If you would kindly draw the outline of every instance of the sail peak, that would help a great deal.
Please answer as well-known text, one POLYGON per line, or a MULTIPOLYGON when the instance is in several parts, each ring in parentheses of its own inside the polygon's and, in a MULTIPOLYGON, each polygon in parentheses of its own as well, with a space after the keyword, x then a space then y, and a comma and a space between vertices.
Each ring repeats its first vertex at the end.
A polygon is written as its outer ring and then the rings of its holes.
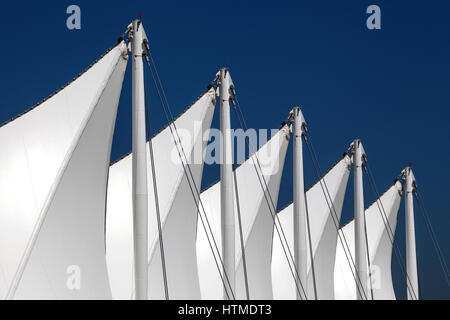
POLYGON ((59 93, 86 73, 98 62, 113 50, 117 49, 121 51, 124 58, 128 59, 127 48, 125 43, 126 42, 122 41, 116 44, 108 49, 98 58, 82 71, 76 76, 45 98, 41 100, 21 113, 2 123, 0 123, 0 128, 1 128, 7 125, 20 118, 31 111, 35 109, 59 93))
POLYGON ((107 276, 104 252, 104 217, 106 189, 106 176, 117 108, 127 61, 122 58, 123 46, 119 44, 81 76, 33 111, 0 129, 0 145, 6 156, 0 156, 0 212, 0 268, 3 269, 8 291, 0 293, 8 298, 31 299, 90 299, 111 297, 107 276), (77 290, 66 284, 67 273, 83 266, 83 285, 77 290))
MULTIPOLYGON (((216 104, 215 96, 215 92, 213 88, 208 88, 189 105, 181 111, 178 115, 174 116, 173 122, 174 121, 175 121, 182 117, 185 113, 189 111, 199 100, 208 95, 211 97, 212 104, 216 104)), ((150 138, 147 141, 154 138, 159 134, 169 127, 169 124, 166 124, 160 129, 156 132, 152 134, 150 138)), ((119 162, 131 154, 131 152, 128 152, 119 158, 111 162, 111 166, 112 166, 119 162)))
MULTIPOLYGON (((271 142, 271 140, 278 136, 278 135, 282 134, 288 142, 290 139, 290 130, 289 125, 285 124, 278 130, 278 131, 267 139, 264 143, 259 146, 259 149, 263 148, 266 145, 271 142)), ((258 150, 257 151, 247 156, 243 162, 235 166, 234 170, 238 169, 241 166, 250 160, 252 159, 250 158, 257 154, 258 150)), ((215 185, 220 182, 220 178, 219 178, 214 181, 205 187, 201 190, 202 193, 206 191, 215 185)))

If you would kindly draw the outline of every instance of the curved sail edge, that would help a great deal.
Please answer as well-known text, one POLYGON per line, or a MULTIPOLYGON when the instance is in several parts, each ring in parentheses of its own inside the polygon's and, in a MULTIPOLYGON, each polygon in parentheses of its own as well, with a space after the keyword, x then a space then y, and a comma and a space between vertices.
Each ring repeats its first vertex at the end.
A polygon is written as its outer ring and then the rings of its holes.
MULTIPOLYGON (((374 300, 395 300, 395 295, 393 287, 391 269, 392 245, 391 239, 388 232, 388 227, 395 235, 398 211, 400 206, 402 190, 401 182, 397 181, 377 200, 382 203, 387 219, 389 225, 387 226, 376 202, 372 204, 365 210, 371 270, 371 285, 369 286, 372 290, 374 300)), ((351 270, 349 265, 346 260, 342 246, 338 244, 336 251, 336 263, 334 272, 335 284, 335 291, 336 299, 356 300, 356 285, 351 270)), ((341 228, 341 232, 345 235, 352 255, 354 257, 354 220, 341 228)), ((371 293, 367 291, 366 295, 371 299, 371 293)))
MULTIPOLYGON (((283 170, 285 157, 289 141, 289 130, 287 125, 280 130, 266 143, 235 170, 235 174, 239 199, 248 276, 250 299, 272 299, 272 293, 270 267, 270 260, 272 248, 270 235, 273 231, 273 218, 269 208, 276 208, 281 177, 283 170)), ((209 246, 203 226, 199 220, 197 230, 197 254, 201 294, 202 299, 223 299, 223 284, 219 272, 215 266, 213 254, 209 246)), ((221 247, 221 231, 220 222, 221 218, 220 199, 220 180, 202 192, 201 199, 211 226, 219 251, 221 247)), ((241 242, 238 225, 236 193, 234 193, 235 200, 236 242, 236 290, 235 294, 237 299, 246 299, 242 258, 241 242)))
MULTIPOLYGON (((317 299, 333 299, 334 282, 333 275, 337 237, 337 230, 333 220, 334 210, 338 220, 340 219, 345 193, 350 171, 350 158, 346 155, 306 192, 307 207, 310 219, 311 238, 313 250, 317 292, 317 299), (328 187, 329 195, 321 189, 328 187)), ((273 239, 272 274, 274 299, 296 299, 297 289, 279 238, 278 234, 274 232, 273 239)), ((293 252, 293 205, 292 203, 278 213, 279 219, 285 233, 289 248, 293 252)), ((308 251, 308 283, 306 287, 309 299, 314 299, 314 287, 311 269, 311 258, 308 251)))
MULTIPOLYGON (((126 45, 122 42, 112 49, 89 68, 61 90, 31 110, 0 127, 0 145, 3 151, 0 155, 0 264, 2 279, 0 283, 0 297, 19 298, 65 299, 76 297, 85 298, 86 290, 73 292, 67 289, 65 278, 68 266, 62 266, 70 251, 63 253, 61 260, 50 266, 45 259, 38 268, 34 262, 37 256, 41 257, 50 251, 56 252, 67 244, 72 246, 73 234, 60 232, 68 226, 63 224, 60 230, 55 230, 53 225, 55 216, 74 215, 77 207, 67 209, 59 204, 62 196, 71 199, 70 192, 78 196, 78 187, 84 188, 82 179, 74 179, 71 172, 81 170, 78 164, 86 160, 94 154, 99 159, 85 167, 100 169, 99 173, 93 176, 93 185, 100 185, 103 160, 109 161, 110 133, 112 137, 115 116, 126 64, 126 45), (106 120, 93 132, 90 124, 98 120, 98 114, 102 114, 106 120), (46 280, 42 278, 42 270, 57 268, 57 276, 52 274, 46 280), (93 135, 91 144, 85 143, 85 135, 93 135), (53 239, 53 249, 49 249, 50 242, 44 240, 53 239), (91 149, 93 144, 101 145, 100 149, 91 149), (30 273, 34 273, 33 280, 27 280, 30 273), (43 288, 35 286, 42 282, 43 288)), ((101 210, 96 200, 93 205, 83 208, 90 212, 95 208, 101 210)), ((89 277, 85 277, 85 288, 90 288, 89 277)), ((101 293, 92 291, 92 295, 105 296, 101 293)), ((87 235, 98 232, 94 227, 87 235)), ((67 229, 73 231, 79 225, 67 229)))
MULTIPOLYGON (((197 268, 195 250, 196 207, 169 127, 166 127, 152 138, 156 178, 163 231, 163 240, 166 263, 170 299, 197 299, 200 295, 196 273, 197 268)), ((114 299, 129 299, 133 297, 133 245, 132 200, 132 154, 129 154, 110 166, 108 186, 106 229, 106 243, 108 270, 114 299)), ((203 155, 207 139, 204 135, 210 128, 215 106, 215 92, 210 88, 175 120, 177 131, 181 138, 181 144, 188 160, 195 184, 200 187, 203 168, 203 155)), ((164 299, 163 279, 157 225, 152 170, 148 170, 149 246, 149 299, 164 299)), ((147 164, 150 169, 150 160, 147 156, 147 164)), ((146 147, 149 153, 149 142, 146 147)))
POLYGON ((8 298, 21 299, 111 299, 106 267, 104 232, 104 220, 107 177, 112 140, 118 104, 127 61, 126 46, 122 43, 117 52, 110 73, 107 78, 89 110, 87 117, 83 120, 73 142, 64 160, 38 219, 8 294, 8 298))

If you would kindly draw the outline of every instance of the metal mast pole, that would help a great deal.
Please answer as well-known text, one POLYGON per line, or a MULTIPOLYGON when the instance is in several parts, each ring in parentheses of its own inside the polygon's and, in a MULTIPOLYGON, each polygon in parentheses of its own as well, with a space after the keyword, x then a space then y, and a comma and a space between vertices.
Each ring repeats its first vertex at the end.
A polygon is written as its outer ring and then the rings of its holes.
POLYGON ((148 208, 146 140, 145 103, 143 61, 142 61, 144 33, 141 20, 135 20, 132 24, 132 127, 132 179, 133 213, 134 247, 134 264, 135 300, 148 300, 148 208))
POLYGON ((232 84, 229 72, 226 68, 222 68, 219 72, 220 117, 221 142, 220 147, 220 173, 221 181, 220 185, 221 199, 221 219, 222 241, 222 254, 224 266, 224 299, 232 298, 232 293, 235 293, 235 232, 234 209, 233 184, 233 176, 232 171, 233 155, 231 131, 230 112, 230 106, 229 102, 230 96, 230 87, 232 84))
MULTIPOLYGON (((307 266, 308 268, 307 257, 308 240, 307 233, 306 206, 304 183, 303 157, 302 142, 302 137, 305 133, 306 127, 306 123, 300 108, 299 107, 295 107, 292 112, 291 123, 292 121, 293 139, 293 214, 294 236, 294 256, 299 275, 300 280, 306 295, 308 294, 307 285, 307 266)), ((308 298, 301 295, 299 290, 297 290, 297 299, 299 300, 308 298)))
POLYGON ((404 172, 405 186, 405 214, 406 236, 406 247, 407 281, 407 296, 408 300, 414 300, 418 299, 418 283, 417 260, 416 252, 415 229, 414 217, 413 194, 415 187, 415 179, 411 167, 407 167, 404 172))
POLYGON ((353 151, 354 177, 354 209, 355 231, 355 260, 357 280, 356 286, 360 288, 357 292, 357 299, 362 300, 368 297, 369 292, 368 287, 368 256, 366 244, 365 220, 364 207, 363 180, 362 171, 362 167, 365 160, 365 153, 361 141, 358 139, 352 143, 353 151))

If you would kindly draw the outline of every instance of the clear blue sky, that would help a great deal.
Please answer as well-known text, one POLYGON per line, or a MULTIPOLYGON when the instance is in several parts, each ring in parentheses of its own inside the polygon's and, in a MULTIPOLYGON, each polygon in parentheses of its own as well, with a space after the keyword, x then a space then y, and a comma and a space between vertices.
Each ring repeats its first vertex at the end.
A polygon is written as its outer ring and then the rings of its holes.
MULTIPOLYGON (((450 1, 327 1, 228 1, 224 2, 212 1, 56 1, 4 2, 0 14, 3 37, 0 55, 1 79, 0 123, 19 114, 69 81, 113 44, 129 23, 142 11, 145 26, 173 112, 177 115, 202 92, 220 67, 229 66, 249 128, 277 128, 294 105, 302 105, 323 169, 327 169, 337 160, 355 137, 362 139, 380 192, 388 187, 406 165, 411 162, 445 256, 449 261, 450 195, 449 151, 450 85, 450 1), (371 4, 380 5, 382 13, 382 30, 370 31, 365 27, 366 9, 371 4), (81 31, 69 31, 66 27, 66 7, 71 4, 80 5, 82 13, 81 31)), ((423 298, 450 298, 450 290, 446 285, 417 206, 416 219, 421 293, 423 298)), ((128 68, 119 109, 112 158, 116 159, 131 150, 131 72, 128 68)), ((289 149, 279 200, 279 208, 292 200, 292 157, 289 149)), ((160 129, 164 124, 160 106, 155 103, 149 89, 153 130, 160 129)), ((393 258, 394 278, 397 296, 405 297, 405 286, 397 261, 393 258)), ((396 240, 404 251, 404 205, 400 208, 396 240)), ((349 188, 343 215, 343 223, 352 218, 352 189, 349 188)), ((205 168, 204 186, 218 178, 218 169, 205 168)), ((309 162, 306 166, 308 186, 315 182, 309 162)), ((373 201, 373 195, 366 189, 366 205, 373 201)), ((219 126, 216 114, 213 125, 219 126)))

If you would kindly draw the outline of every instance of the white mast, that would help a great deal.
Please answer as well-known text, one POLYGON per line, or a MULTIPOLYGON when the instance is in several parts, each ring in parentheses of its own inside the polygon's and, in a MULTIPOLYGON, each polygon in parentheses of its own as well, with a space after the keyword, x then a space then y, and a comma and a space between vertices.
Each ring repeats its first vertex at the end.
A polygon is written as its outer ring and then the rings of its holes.
POLYGON ((144 87, 143 61, 142 61, 144 33, 141 20, 134 20, 132 24, 132 132, 132 184, 133 206, 134 254, 134 264, 135 300, 148 300, 148 212, 146 142, 145 98, 144 87))
POLYGON ((222 255, 224 266, 224 299, 232 299, 232 295, 235 294, 235 233, 234 210, 233 183, 232 167, 233 157, 230 117, 230 106, 229 102, 230 96, 230 87, 232 83, 228 69, 222 68, 219 72, 220 117, 221 142, 220 147, 220 172, 221 182, 220 186, 221 198, 221 218, 222 240, 222 255))
MULTIPOLYGON (((291 121, 293 125, 293 187, 293 215, 294 237, 294 253, 295 263, 304 292, 307 296, 307 269, 308 265, 307 260, 307 251, 308 245, 306 211, 306 203, 304 185, 303 153, 302 146, 302 137, 306 129, 306 123, 300 108, 296 106, 292 111, 291 121)), ((307 299, 307 297, 302 296, 301 292, 297 290, 297 300, 307 299)))
POLYGON ((415 230, 414 216, 413 195, 415 187, 415 179, 411 167, 407 167, 404 171, 405 187, 405 214, 406 236, 406 253, 407 275, 407 294, 408 300, 414 300, 418 299, 418 283, 417 260, 416 253, 415 230))
POLYGON ((363 186, 362 167, 366 156, 361 141, 358 139, 352 143, 353 154, 354 174, 354 205, 355 237, 355 258, 357 282, 356 284, 357 292, 357 299, 362 300, 369 297, 368 282, 368 260, 367 243, 365 225, 364 202, 363 186))

